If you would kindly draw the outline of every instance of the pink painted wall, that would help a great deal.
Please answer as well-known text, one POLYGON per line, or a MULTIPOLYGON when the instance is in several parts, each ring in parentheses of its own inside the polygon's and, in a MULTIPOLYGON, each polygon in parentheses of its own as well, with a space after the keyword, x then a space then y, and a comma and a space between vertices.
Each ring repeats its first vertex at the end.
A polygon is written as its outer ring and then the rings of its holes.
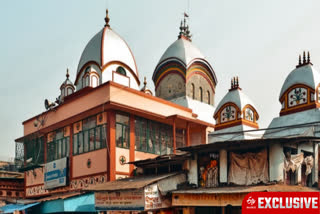
POLYGON ((72 168, 73 178, 99 173, 108 171, 107 170, 107 149, 100 149, 102 150, 98 150, 78 155, 74 156, 73 155, 73 160, 72 164, 73 164, 72 168), (92 160, 91 161, 91 166, 89 169, 87 165, 88 159, 92 160))
MULTIPOLYGON (((44 128, 59 122, 88 110, 100 105, 108 101, 109 99, 109 87, 106 85, 102 87, 100 87, 90 93, 87 94, 79 97, 56 108, 56 111, 52 111, 48 112, 45 123, 43 127, 44 128)), ((24 125, 24 135, 28 135, 29 134, 37 131, 37 129, 38 128, 34 127, 34 120, 30 120, 32 121, 27 121, 24 125)))
POLYGON ((119 148, 117 146, 116 151, 116 171, 119 172, 129 173, 129 164, 126 164, 122 165, 120 161, 120 157, 122 156, 125 157, 127 163, 128 162, 130 161, 130 157, 129 153, 130 153, 129 149, 119 148))
POLYGON ((38 168, 34 170, 28 170, 30 171, 26 172, 26 176, 25 178, 26 182, 26 186, 30 186, 34 185, 43 184, 44 182, 44 168, 38 168), (33 174, 34 171, 36 176, 34 176, 34 172, 33 174))
MULTIPOLYGON (((141 110, 158 114, 166 117, 177 114, 185 117, 195 119, 192 117, 192 113, 191 109, 186 108, 170 102, 162 100, 161 98, 151 97, 153 96, 148 97, 143 93, 136 91, 132 89, 126 90, 127 88, 114 83, 108 83, 95 89, 89 93, 79 97, 56 108, 56 111, 51 111, 47 113, 46 118, 45 125, 41 128, 45 128, 49 126, 57 123, 77 115, 83 112, 98 106, 109 101, 122 104, 128 106, 133 106, 141 110)), ((35 119, 30 119, 32 120, 24 122, 24 136, 38 131, 34 124, 35 119)))

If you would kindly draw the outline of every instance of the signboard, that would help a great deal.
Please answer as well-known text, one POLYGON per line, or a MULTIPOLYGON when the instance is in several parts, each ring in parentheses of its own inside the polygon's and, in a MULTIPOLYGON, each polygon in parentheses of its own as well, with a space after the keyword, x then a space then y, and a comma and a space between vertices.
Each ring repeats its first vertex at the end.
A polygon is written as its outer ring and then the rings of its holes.
POLYGON ((144 189, 145 195, 145 210, 149 210, 162 208, 166 208, 171 206, 171 201, 163 196, 161 194, 158 188, 158 186, 157 184, 153 184, 153 185, 146 186, 144 189))
POLYGON ((95 206, 97 210, 144 210, 144 193, 142 189, 138 190, 129 191, 107 192, 95 192, 95 206))
POLYGON ((67 157, 61 159, 50 162, 46 164, 45 165, 44 184, 45 189, 52 189, 57 187, 66 186, 67 174, 67 157))

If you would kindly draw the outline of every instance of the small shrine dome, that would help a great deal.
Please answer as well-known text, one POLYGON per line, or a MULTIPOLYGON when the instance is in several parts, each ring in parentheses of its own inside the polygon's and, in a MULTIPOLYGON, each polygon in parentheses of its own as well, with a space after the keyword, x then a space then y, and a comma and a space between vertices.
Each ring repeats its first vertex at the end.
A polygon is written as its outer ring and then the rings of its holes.
POLYGON ((320 74, 314 67, 310 60, 310 55, 308 51, 307 55, 304 51, 302 60, 300 54, 299 58, 299 63, 293 71, 289 74, 285 80, 280 92, 279 99, 281 106, 280 116, 319 107, 319 92, 320 74))
POLYGON ((254 104, 251 100, 246 94, 242 92, 242 90, 239 86, 239 82, 238 77, 234 77, 231 82, 231 88, 227 94, 223 98, 217 106, 214 113, 214 117, 216 121, 216 125, 215 130, 219 130, 239 125, 246 125, 253 128, 258 128, 258 123, 259 115, 254 104))
POLYGON ((303 60, 301 63, 301 55, 299 58, 299 63, 293 71, 287 76, 286 80, 285 80, 280 92, 279 99, 280 99, 285 92, 291 87, 296 84, 302 84, 308 86, 314 90, 315 90, 318 85, 320 81, 320 75, 318 71, 313 67, 313 65, 310 60, 310 54, 308 51, 308 55, 306 60, 305 53, 304 51, 303 60))
POLYGON ((73 83, 69 78, 69 69, 67 69, 66 76, 66 80, 61 84, 60 89, 61 93, 59 97, 59 103, 62 103, 64 101, 64 97, 71 95, 73 92, 74 94, 75 88, 73 83))

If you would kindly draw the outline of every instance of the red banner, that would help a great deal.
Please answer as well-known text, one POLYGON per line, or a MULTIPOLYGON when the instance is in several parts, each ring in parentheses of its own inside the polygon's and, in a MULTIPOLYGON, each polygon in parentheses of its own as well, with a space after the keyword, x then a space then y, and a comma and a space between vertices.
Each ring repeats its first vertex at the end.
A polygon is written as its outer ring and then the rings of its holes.
POLYGON ((263 214, 267 213, 278 214, 288 213, 293 214, 320 214, 320 208, 319 204, 320 198, 320 192, 253 192, 248 194, 247 194, 242 203, 242 214, 263 214))

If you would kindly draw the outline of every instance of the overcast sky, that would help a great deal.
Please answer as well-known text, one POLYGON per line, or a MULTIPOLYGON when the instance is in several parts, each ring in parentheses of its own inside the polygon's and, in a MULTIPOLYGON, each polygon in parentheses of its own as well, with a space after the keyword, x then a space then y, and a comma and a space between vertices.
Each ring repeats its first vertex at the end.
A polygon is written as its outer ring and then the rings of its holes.
POLYGON ((146 75, 150 89, 155 89, 151 79, 154 68, 167 47, 177 39, 179 25, 185 10, 190 15, 190 29, 193 36, 193 42, 203 53, 214 69, 218 79, 215 101, 217 105, 230 87, 230 79, 234 76, 239 76, 240 86, 247 95, 254 101, 260 115, 259 124, 261 128, 266 128, 273 118, 278 116, 281 107, 278 100, 281 87, 286 77, 298 62, 298 55, 304 50, 311 51, 311 61, 318 70, 320 63, 320 1, 316 0, 259 0, 222 0, 189 0, 163 0, 159 1, 145 0, 103 0, 99 1, 61 0, 52 1, 34 0, 24 1, 12 0, 10 1, 0 1, 0 24, 1 28, 0 51, 1 82, 0 87, 1 108, 0 115, 1 142, 0 159, 14 156, 14 139, 23 136, 23 121, 45 110, 44 99, 54 100, 59 94, 59 88, 65 77, 66 67, 70 69, 71 78, 74 82, 77 65, 85 45, 104 25, 105 9, 109 8, 111 27, 127 41, 136 59, 141 82, 146 75))

